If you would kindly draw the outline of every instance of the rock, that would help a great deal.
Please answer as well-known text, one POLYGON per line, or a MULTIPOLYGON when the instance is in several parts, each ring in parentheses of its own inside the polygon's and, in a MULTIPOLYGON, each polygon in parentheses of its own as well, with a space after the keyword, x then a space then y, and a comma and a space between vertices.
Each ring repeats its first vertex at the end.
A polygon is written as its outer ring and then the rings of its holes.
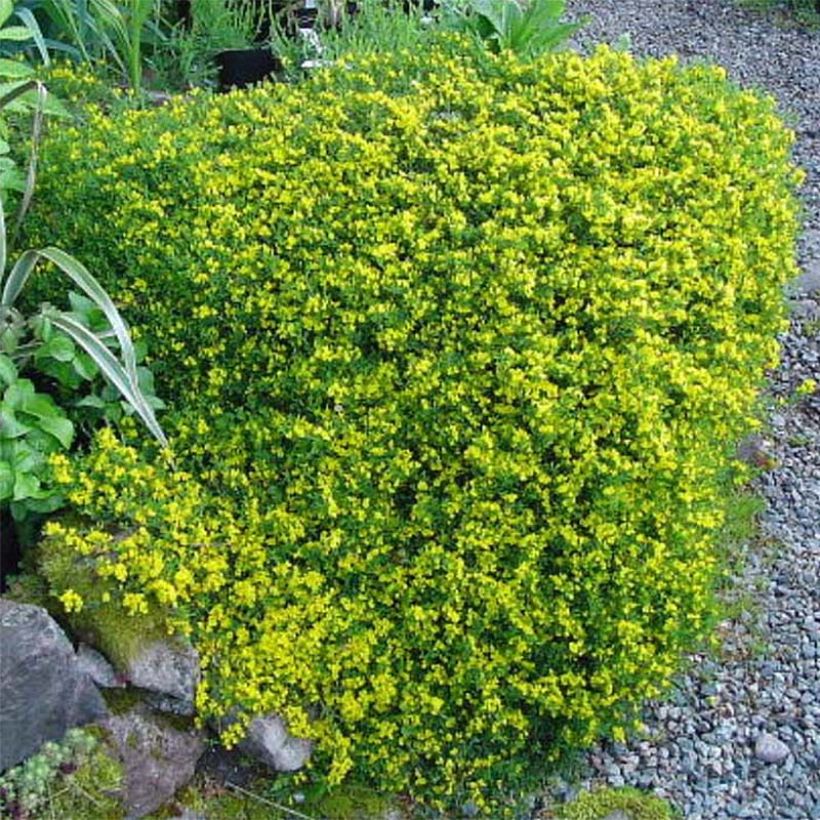
POLYGON ((80 669, 91 678, 96 685, 103 688, 123 688, 125 684, 113 667, 101 653, 86 644, 80 643, 77 652, 77 662, 80 669))
POLYGON ((605 816, 602 820, 633 820, 632 816, 624 811, 619 809, 611 812, 605 816))
POLYGON ((102 724, 108 731, 112 745, 116 750, 123 764, 124 784, 122 801, 129 817, 142 817, 155 811, 174 796, 176 791, 190 781, 194 774, 196 765, 206 747, 201 732, 176 728, 160 716, 153 715, 144 705, 139 704, 128 712, 110 717, 102 724))
POLYGON ((153 641, 147 644, 131 659, 125 665, 124 672, 129 682, 137 687, 168 695, 179 700, 193 704, 196 690, 200 678, 199 657, 194 649, 180 640, 169 639, 153 641))
POLYGON ((776 463, 774 456, 774 447, 771 441, 758 434, 753 434, 746 437, 737 447, 737 458, 747 464, 762 469, 772 469, 776 463))
POLYGON ((789 302, 790 309, 792 316, 799 319, 810 320, 817 318, 820 313, 820 305, 812 299, 797 299, 789 302))
POLYGON ((36 752, 45 741, 61 739, 69 728, 98 721, 108 714, 104 701, 90 677, 80 668, 71 644, 58 624, 40 607, 0 599, 0 739, 0 772, 15 765, 36 752))
POLYGON ((245 738, 238 747, 246 753, 255 757, 275 771, 284 772, 296 771, 302 768, 310 757, 312 746, 311 741, 292 737, 288 732, 283 720, 277 716, 273 715, 254 719, 251 723, 245 738))
POLYGON ((808 264, 804 273, 788 285, 789 292, 795 294, 804 294, 808 295, 820 291, 820 258, 808 264))
POLYGON ((758 737, 755 747, 755 756, 760 760, 766 763, 778 764, 784 761, 790 753, 789 747, 776 737, 768 733, 763 733, 758 737))
POLYGON ((155 692, 146 690, 143 699, 153 710, 182 717, 191 717, 195 715, 196 711, 193 703, 188 700, 182 700, 163 693, 155 692))

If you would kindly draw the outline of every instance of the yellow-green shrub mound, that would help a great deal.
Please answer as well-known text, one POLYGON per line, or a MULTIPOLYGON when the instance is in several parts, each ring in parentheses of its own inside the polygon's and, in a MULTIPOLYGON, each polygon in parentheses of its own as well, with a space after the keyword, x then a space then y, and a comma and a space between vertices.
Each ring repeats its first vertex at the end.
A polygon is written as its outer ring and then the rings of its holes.
POLYGON ((749 430, 758 382, 776 355, 775 333, 782 327, 781 286, 793 273, 796 173, 789 164, 790 138, 767 99, 731 87, 717 67, 680 68, 673 60, 642 63, 605 49, 588 59, 566 53, 529 63, 472 54, 451 43, 431 53, 383 57, 327 71, 298 86, 178 101, 159 110, 91 116, 86 126, 54 135, 46 149, 36 220, 43 237, 71 250, 104 281, 157 358, 158 390, 172 407, 162 420, 174 440, 176 474, 106 435, 83 465, 58 465, 75 504, 96 523, 88 531, 53 524, 48 548, 92 555, 134 612, 162 603, 191 635, 207 666, 198 704, 203 714, 279 712, 318 744, 312 765, 335 781, 347 775, 432 802, 497 795, 557 750, 627 726, 632 705, 659 692, 714 613, 711 590, 733 443, 749 430))

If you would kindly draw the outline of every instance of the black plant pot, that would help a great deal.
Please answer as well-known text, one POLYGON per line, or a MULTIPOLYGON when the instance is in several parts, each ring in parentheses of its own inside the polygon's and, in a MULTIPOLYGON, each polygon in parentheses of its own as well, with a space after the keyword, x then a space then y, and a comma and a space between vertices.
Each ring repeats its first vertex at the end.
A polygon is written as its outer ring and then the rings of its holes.
POLYGON ((219 86, 221 91, 226 91, 232 88, 244 88, 266 79, 283 70, 283 66, 280 60, 266 48, 241 49, 224 51, 215 56, 219 72, 219 86))

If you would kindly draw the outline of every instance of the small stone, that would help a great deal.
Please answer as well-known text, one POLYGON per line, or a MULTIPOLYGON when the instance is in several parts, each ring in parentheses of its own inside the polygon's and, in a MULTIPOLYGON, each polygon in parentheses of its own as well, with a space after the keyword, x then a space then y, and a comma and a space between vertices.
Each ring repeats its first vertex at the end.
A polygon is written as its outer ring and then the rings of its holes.
POLYGON ((200 675, 198 654, 191 646, 180 641, 171 639, 153 641, 147 644, 131 659, 127 663, 124 671, 129 682, 137 687, 168 695, 182 701, 193 702, 200 675))
POLYGON ((768 733, 764 733, 758 737, 755 747, 755 756, 760 760, 766 763, 778 764, 787 758, 790 752, 788 746, 775 736, 768 733))
POLYGON ((312 750, 312 743, 308 740, 292 737, 288 732, 283 720, 275 715, 253 719, 249 727, 246 737, 238 746, 242 751, 255 757, 276 771, 283 772, 297 771, 303 767, 309 758, 312 750))
POLYGON ((100 652, 81 642, 77 651, 77 666, 92 679, 97 686, 104 688, 123 688, 126 684, 117 674, 113 666, 100 652))
POLYGON ((806 265, 806 271, 800 276, 788 285, 788 292, 795 294, 810 294, 820 291, 820 260, 815 260, 806 265))

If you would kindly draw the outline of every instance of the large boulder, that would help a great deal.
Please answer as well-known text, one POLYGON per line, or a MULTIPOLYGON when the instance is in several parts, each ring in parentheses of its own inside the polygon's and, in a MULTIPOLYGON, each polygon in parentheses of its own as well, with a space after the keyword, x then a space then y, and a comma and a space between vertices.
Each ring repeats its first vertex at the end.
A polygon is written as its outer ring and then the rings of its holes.
POLYGON ((124 787, 122 801, 129 817, 142 817, 155 811, 174 796, 175 792, 188 783, 194 775, 197 762, 206 748, 202 733, 191 729, 180 728, 164 717, 152 714, 146 706, 140 704, 125 713, 111 716, 104 724, 123 764, 124 774, 124 787))
POLYGON ((15 765, 36 752, 45 741, 61 739, 69 728, 106 718, 107 710, 104 701, 91 679, 79 666, 72 645, 58 624, 40 607, 0 599, 0 771, 15 765))

